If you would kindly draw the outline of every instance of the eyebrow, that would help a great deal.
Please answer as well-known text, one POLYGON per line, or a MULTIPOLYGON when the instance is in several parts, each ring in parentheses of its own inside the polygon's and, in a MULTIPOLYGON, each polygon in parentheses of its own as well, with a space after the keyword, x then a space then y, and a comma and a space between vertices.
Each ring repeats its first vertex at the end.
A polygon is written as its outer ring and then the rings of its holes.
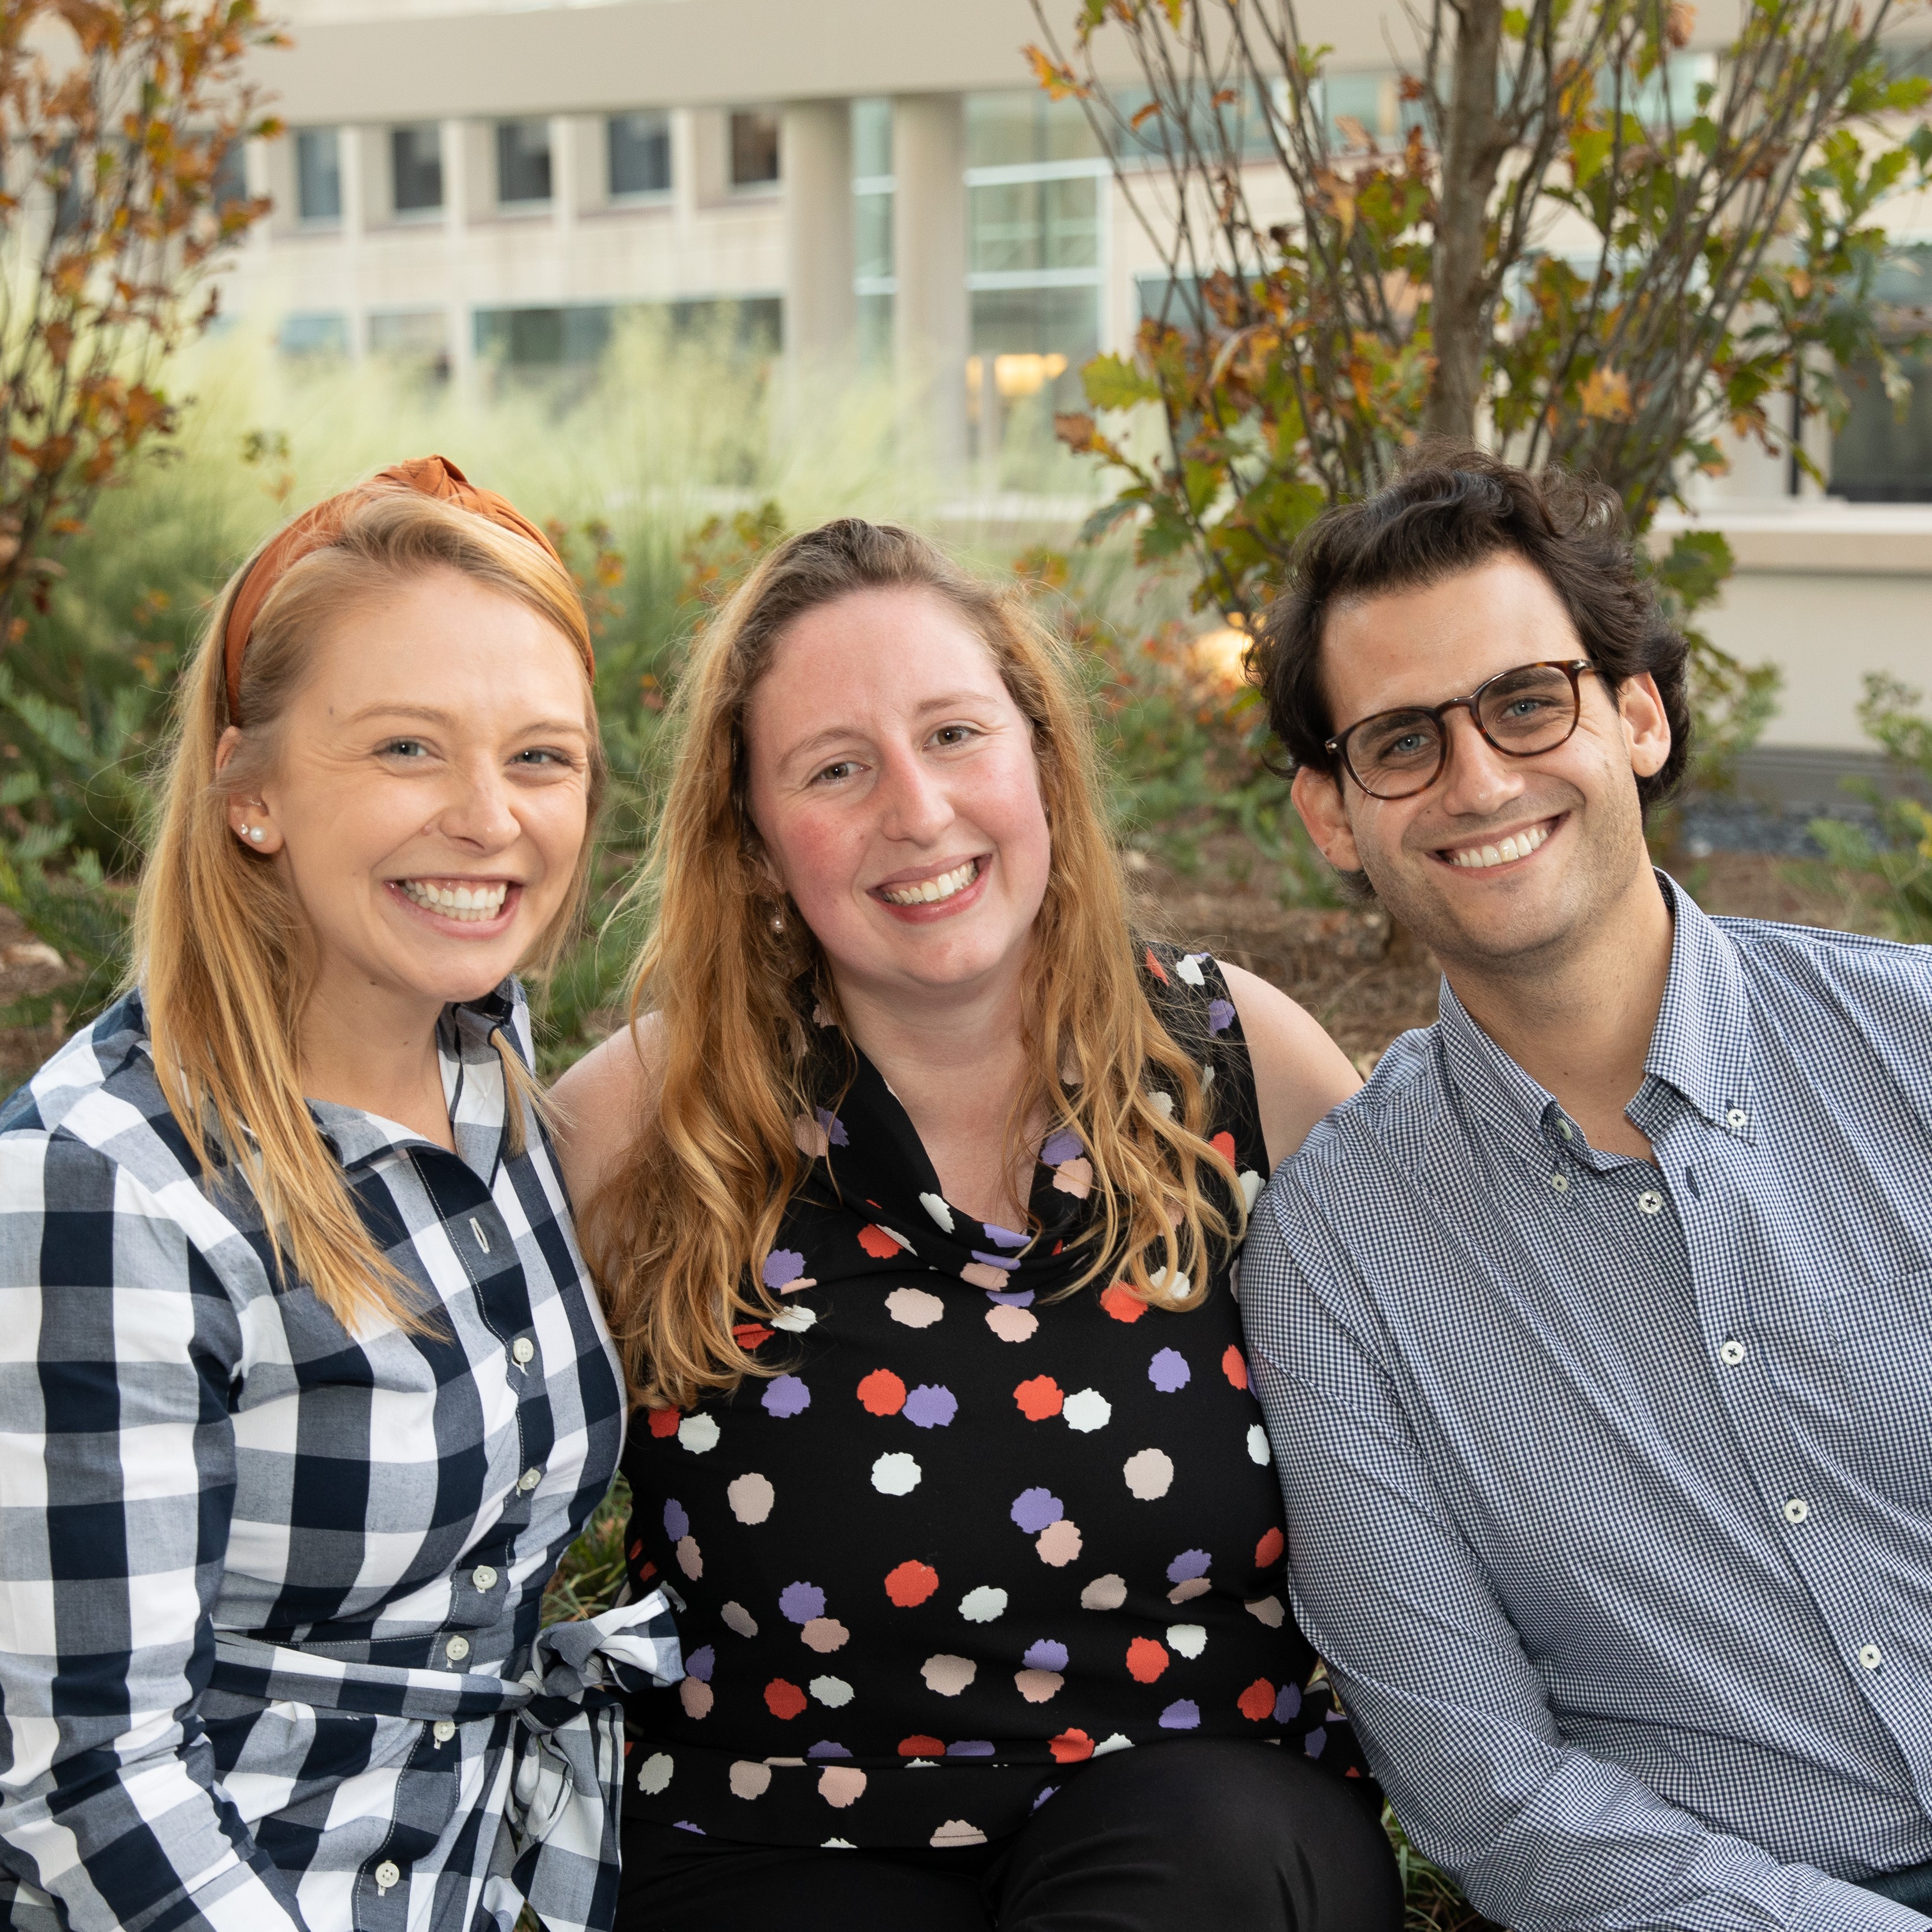
MULTIPOLYGON (((348 716, 343 722, 352 727, 380 718, 407 718, 434 724, 448 724, 457 721, 458 714, 442 708, 398 703, 381 702, 364 706, 348 716)), ((548 733, 572 732, 588 736, 589 727, 584 719, 544 718, 534 721, 525 728, 532 732, 548 733)))

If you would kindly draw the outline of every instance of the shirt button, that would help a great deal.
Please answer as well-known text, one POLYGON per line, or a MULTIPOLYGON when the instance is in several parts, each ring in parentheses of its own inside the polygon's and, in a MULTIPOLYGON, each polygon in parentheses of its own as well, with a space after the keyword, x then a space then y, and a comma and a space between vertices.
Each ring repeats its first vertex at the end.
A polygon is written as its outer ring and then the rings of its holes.
POLYGON ((1549 1178, 1550 1184, 1552 1190, 1560 1193, 1567 1191, 1569 1184, 1567 1176, 1560 1171, 1552 1173, 1549 1178))
POLYGON ((1728 1111, 1726 1116, 1726 1124, 1732 1131, 1742 1131, 1748 1125, 1749 1117, 1746 1110, 1740 1107, 1733 1107, 1728 1111))
POLYGON ((512 1346, 511 1354, 514 1362, 520 1366, 527 1364, 533 1358, 535 1352, 535 1344, 527 1336, 518 1338, 512 1346))
POLYGON ((1748 1352, 1745 1344, 1738 1340, 1732 1338, 1721 1343, 1719 1353, 1721 1361, 1729 1366, 1738 1366, 1746 1360, 1748 1352))
POLYGON ((393 1860, 386 1859, 376 1868, 373 1874, 380 1891, 385 1891, 396 1886, 400 1882, 401 1874, 399 1867, 393 1860))
POLYGON ((1559 1122, 1560 1131, 1566 1141, 1574 1140, 1574 1130, 1570 1123, 1566 1119, 1559 1122))
POLYGON ((497 1580, 497 1573, 491 1566, 483 1564, 477 1566, 472 1573, 472 1582, 478 1592, 486 1592, 494 1587, 497 1580))
POLYGON ((1804 1498, 1793 1498, 1788 1500, 1784 1506, 1784 1514, 1787 1522, 1794 1525, 1801 1524, 1808 1520, 1809 1514, 1808 1503, 1804 1498))
POLYGON ((435 1741, 439 1745, 448 1743, 455 1736, 456 1725, 449 1720, 440 1720, 434 1726, 433 1733, 435 1741))
POLYGON ((1637 1204, 1644 1214, 1654 1216, 1660 1212, 1664 1204, 1664 1196, 1655 1190, 1646 1190, 1639 1196, 1637 1204))
POLYGON ((452 1663, 460 1662, 469 1655, 471 1646, 468 1640, 460 1635, 450 1636, 446 1643, 446 1655, 452 1663))
POLYGON ((542 1471, 534 1466, 526 1470, 519 1479, 516 1486, 519 1492, 526 1495, 539 1485, 542 1478, 542 1471))
POLYGON ((1878 1670, 1883 1660, 1882 1653, 1876 1645, 1868 1643, 1858 1652, 1858 1662, 1868 1671, 1878 1670))

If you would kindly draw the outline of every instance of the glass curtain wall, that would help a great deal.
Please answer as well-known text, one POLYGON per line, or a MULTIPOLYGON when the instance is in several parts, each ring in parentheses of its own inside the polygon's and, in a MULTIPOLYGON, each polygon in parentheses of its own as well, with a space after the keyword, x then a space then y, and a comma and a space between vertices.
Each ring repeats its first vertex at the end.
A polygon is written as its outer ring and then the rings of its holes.
POLYGON ((874 369, 889 364, 892 350, 895 299, 897 289, 893 242, 894 178, 892 148, 892 112, 890 99, 872 97, 853 101, 851 128, 854 173, 855 269, 858 345, 861 365, 874 369))
POLYGON ((1077 101, 1054 102, 1032 92, 968 96, 967 106, 968 262, 970 346, 966 373, 970 447, 983 488, 1077 487, 1071 462, 1052 437, 1053 413, 1082 406, 1079 367, 1103 347, 1111 196, 1108 166, 1077 101))

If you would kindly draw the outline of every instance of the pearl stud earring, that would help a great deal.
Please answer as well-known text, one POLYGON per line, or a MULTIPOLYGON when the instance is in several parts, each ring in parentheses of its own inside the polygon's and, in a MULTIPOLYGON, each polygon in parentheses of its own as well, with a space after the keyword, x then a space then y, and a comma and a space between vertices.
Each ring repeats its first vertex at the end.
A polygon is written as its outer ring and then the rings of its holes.
POLYGON ((259 844, 265 837, 264 829, 259 826, 251 827, 239 825, 237 829, 238 832, 254 843, 259 844))

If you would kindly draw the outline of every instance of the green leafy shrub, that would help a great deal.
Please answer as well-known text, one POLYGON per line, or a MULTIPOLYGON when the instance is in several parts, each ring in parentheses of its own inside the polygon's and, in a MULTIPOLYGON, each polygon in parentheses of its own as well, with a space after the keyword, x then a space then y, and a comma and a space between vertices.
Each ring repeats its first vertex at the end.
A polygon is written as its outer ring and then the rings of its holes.
POLYGON ((1918 709, 1923 694, 1886 673, 1868 674, 1858 713, 1862 725, 1884 751, 1895 775, 1904 780, 1908 789, 1895 795, 1867 780, 1846 782, 1872 808, 1876 820, 1875 833, 1859 825, 1825 818, 1810 820, 1810 830, 1834 865, 1876 875, 1884 884, 1883 911, 1896 937, 1913 942, 1932 942, 1932 813, 1922 800, 1932 795, 1932 722, 1918 709))

